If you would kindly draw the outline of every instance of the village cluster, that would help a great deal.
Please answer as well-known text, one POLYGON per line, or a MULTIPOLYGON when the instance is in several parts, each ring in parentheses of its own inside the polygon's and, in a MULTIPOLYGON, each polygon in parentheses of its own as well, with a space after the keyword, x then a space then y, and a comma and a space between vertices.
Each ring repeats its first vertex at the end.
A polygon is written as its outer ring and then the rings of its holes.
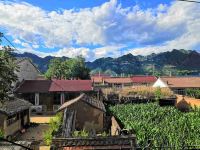
MULTIPOLYGON (((19 67, 19 71, 16 73, 18 77, 18 81, 12 84, 15 86, 13 99, 5 102, 0 107, 0 129, 2 130, 4 138, 15 141, 33 149, 39 149, 39 146, 44 145, 49 145, 53 149, 63 149, 67 150, 76 149, 136 149, 137 145, 137 135, 133 132, 129 131, 122 127, 121 122, 112 114, 107 110, 108 104, 116 105, 128 103, 141 102, 147 102, 156 99, 156 95, 151 95, 151 90, 157 90, 157 94, 164 89, 171 94, 166 94, 161 105, 177 105, 182 99, 190 105, 198 106, 200 103, 196 103, 197 99, 190 100, 183 96, 186 89, 200 89, 200 77, 159 77, 146 75, 142 75, 126 77, 112 77, 101 73, 92 75, 90 80, 62 80, 54 79, 48 80, 43 77, 35 65, 27 58, 17 58, 16 63, 19 67), (55 125, 55 129, 51 129, 52 134, 50 138, 44 137, 44 133, 49 131, 49 124, 42 119, 56 118, 55 125), (141 92, 144 88, 146 92, 141 92)), ((19 148, 21 146, 15 146, 19 148)))

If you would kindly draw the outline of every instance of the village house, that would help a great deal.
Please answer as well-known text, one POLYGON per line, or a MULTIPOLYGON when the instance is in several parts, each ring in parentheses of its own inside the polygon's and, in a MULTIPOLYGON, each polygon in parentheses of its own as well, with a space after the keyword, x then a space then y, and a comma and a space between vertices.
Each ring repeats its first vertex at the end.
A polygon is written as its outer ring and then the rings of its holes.
POLYGON ((92 75, 91 78, 92 81, 94 86, 104 85, 104 80, 107 78, 111 78, 111 76, 110 75, 102 74, 99 73, 99 74, 92 75))
POLYGON ((0 128, 3 132, 5 138, 11 136, 17 132, 22 129, 27 125, 29 125, 30 121, 30 108, 32 105, 32 104, 24 100, 16 98, 12 98, 9 100, 7 100, 1 103, 0 110, 0 128))
POLYGON ((15 91, 16 95, 21 98, 23 98, 27 100, 33 104, 35 106, 32 106, 32 111, 39 112, 55 112, 64 102, 74 98, 84 92, 85 93, 89 93, 93 91, 92 82, 91 80, 26 80, 22 82, 22 83, 15 91))
POLYGON ((179 94, 185 94, 185 89, 191 88, 194 89, 200 89, 200 77, 161 77, 159 78, 158 78, 156 82, 153 85, 153 87, 159 87, 163 88, 167 87, 171 89, 174 93, 179 94))
POLYGON ((21 58, 17 58, 15 62, 16 66, 17 64, 18 69, 16 71, 15 69, 15 74, 16 74, 18 78, 17 82, 13 83, 14 87, 18 86, 23 80, 34 80, 40 75, 40 71, 38 69, 32 62, 29 58, 25 58, 23 57, 21 58))
POLYGON ((152 86, 155 82, 157 79, 158 78, 154 76, 150 76, 146 75, 148 76, 142 75, 135 75, 137 76, 132 76, 131 79, 132 81, 134 86, 152 86))
POLYGON ((84 129, 88 131, 94 130, 92 131, 97 132, 103 132, 104 128, 104 119, 106 110, 104 105, 103 102, 96 99, 83 93, 84 94, 82 94, 74 99, 68 101, 63 104, 58 110, 58 111, 62 111, 66 109, 67 109, 68 112, 73 112, 74 115, 72 120, 70 120, 70 116, 66 117, 66 125, 69 127, 68 123, 69 125, 71 122, 72 131, 77 130, 79 131, 84 129))
POLYGON ((133 82, 130 77, 114 77, 112 78, 108 78, 104 79, 104 84, 108 86, 108 87, 117 88, 121 88, 133 86, 133 82))

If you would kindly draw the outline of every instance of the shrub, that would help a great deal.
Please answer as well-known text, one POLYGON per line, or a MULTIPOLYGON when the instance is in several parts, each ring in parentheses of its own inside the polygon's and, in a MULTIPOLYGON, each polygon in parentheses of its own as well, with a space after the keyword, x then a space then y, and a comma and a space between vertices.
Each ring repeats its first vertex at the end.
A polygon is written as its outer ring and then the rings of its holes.
POLYGON ((52 140, 53 134, 54 132, 58 131, 59 127, 61 126, 62 120, 62 113, 57 113, 55 117, 50 119, 49 126, 49 130, 45 131, 43 137, 44 135, 44 138, 45 144, 50 145, 52 140))
POLYGON ((3 138, 4 137, 4 133, 2 129, 0 129, 0 138, 3 138))
POLYGON ((156 89, 154 93, 155 99, 158 100, 162 98, 163 97, 162 92, 160 87, 156 88, 156 89))
POLYGON ((192 89, 188 88, 187 90, 186 88, 186 95, 190 97, 199 98, 200 98, 200 89, 192 89))
POLYGON ((80 131, 74 131, 72 135, 74 137, 88 137, 89 136, 89 132, 84 129, 80 131))

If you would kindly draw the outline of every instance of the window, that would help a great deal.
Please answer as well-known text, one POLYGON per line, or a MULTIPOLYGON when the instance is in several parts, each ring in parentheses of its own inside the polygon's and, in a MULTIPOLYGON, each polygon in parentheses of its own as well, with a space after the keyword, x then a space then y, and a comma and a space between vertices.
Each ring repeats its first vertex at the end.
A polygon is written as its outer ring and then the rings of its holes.
POLYGON ((19 119, 19 115, 18 114, 14 114, 16 115, 8 116, 7 121, 7 126, 8 126, 14 123, 19 119))

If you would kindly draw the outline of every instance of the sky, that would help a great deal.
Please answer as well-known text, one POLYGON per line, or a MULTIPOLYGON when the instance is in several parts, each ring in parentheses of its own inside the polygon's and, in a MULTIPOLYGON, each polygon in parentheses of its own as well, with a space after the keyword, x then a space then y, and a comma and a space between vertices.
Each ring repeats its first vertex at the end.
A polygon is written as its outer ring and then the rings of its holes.
MULTIPOLYGON (((152 53, 158 53, 177 49, 200 50, 200 4, 170 0, 156 0, 152 1, 148 0, 22 0, 0 0, 0 30, 13 44, 17 48, 19 53, 30 52, 42 57, 50 55, 59 57, 61 56, 74 57, 81 54, 86 60, 91 61, 103 57, 111 57, 115 58, 128 53, 135 55, 148 55, 152 53)), ((4 39, 1 45, 9 45, 9 43, 4 39)))

